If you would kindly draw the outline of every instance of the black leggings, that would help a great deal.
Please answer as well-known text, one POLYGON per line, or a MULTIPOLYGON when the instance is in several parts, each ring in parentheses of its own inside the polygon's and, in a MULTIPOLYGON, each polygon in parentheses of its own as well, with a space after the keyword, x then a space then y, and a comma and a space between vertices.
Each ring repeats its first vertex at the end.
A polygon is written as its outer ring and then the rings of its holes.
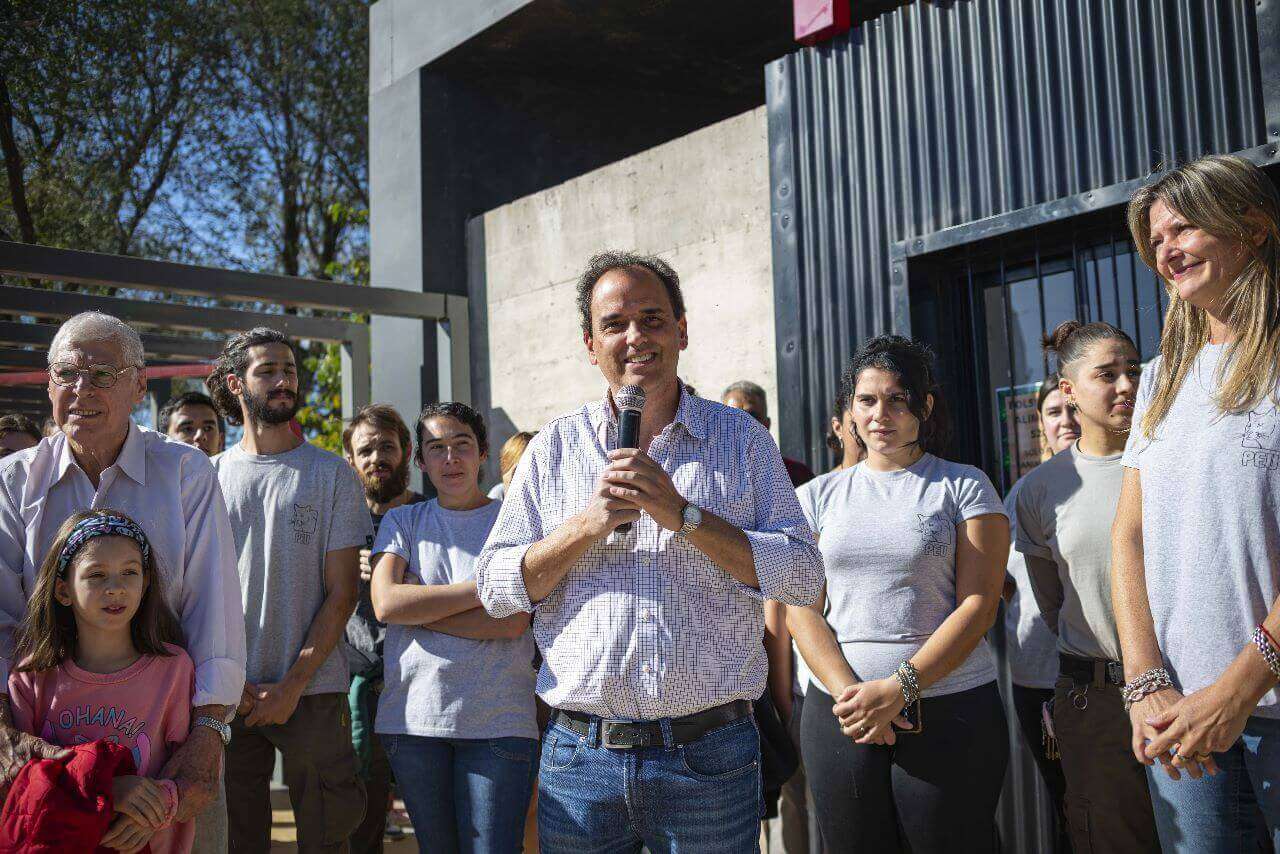
POLYGON ((860 746, 841 733, 838 721, 830 711, 835 701, 811 682, 801 722, 802 755, 825 843, 831 854, 965 852, 996 852, 999 848, 994 818, 1007 766, 1009 748, 1007 722, 995 682, 974 689, 922 700, 923 732, 916 734, 898 734, 896 746, 860 746))

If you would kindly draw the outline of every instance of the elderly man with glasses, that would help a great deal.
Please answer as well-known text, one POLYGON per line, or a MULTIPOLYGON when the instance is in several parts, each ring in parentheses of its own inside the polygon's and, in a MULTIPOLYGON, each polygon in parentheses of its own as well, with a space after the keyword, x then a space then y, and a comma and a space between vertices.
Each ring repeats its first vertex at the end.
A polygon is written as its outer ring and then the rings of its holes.
POLYGON ((245 636, 234 539, 215 471, 204 452, 134 425, 130 414, 146 393, 143 350, 139 334, 118 319, 99 312, 85 312, 64 322, 50 346, 48 393, 59 435, 0 460, 0 694, 0 787, 5 789, 28 759, 60 756, 61 750, 14 729, 6 689, 14 629, 21 622, 42 561, 61 524, 74 513, 91 508, 113 508, 130 515, 143 527, 155 552, 170 604, 179 618, 196 671, 192 732, 162 772, 180 788, 179 819, 197 818, 196 851, 226 850, 226 813, 220 778, 222 753, 230 731, 226 721, 241 696, 245 675, 245 636))

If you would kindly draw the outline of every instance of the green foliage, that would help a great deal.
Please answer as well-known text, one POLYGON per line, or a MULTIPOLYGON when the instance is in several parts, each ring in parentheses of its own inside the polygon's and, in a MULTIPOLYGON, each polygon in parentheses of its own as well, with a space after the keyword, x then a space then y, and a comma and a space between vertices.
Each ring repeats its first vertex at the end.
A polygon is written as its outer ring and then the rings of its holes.
POLYGON ((313 377, 306 404, 299 409, 296 417, 310 441, 323 448, 337 454, 342 454, 341 435, 343 429, 341 403, 341 347, 336 344, 314 344, 303 358, 305 373, 313 377))

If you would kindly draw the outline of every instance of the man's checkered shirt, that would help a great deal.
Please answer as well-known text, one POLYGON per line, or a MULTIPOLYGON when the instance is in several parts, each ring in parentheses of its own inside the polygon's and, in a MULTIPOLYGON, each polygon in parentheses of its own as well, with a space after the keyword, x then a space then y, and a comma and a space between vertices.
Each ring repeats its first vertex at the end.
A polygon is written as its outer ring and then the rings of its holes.
POLYGON ((683 498, 741 528, 750 542, 760 591, 739 583, 680 535, 661 528, 645 513, 630 531, 593 544, 544 601, 532 606, 522 577, 524 552, 588 506, 616 441, 617 418, 608 396, 547 424, 532 441, 520 465, 477 566, 476 579, 482 604, 497 619, 520 611, 533 612, 533 631, 544 658, 536 691, 550 706, 614 718, 645 720, 686 715, 736 699, 757 700, 764 691, 768 666, 763 643, 763 598, 804 606, 816 600, 824 580, 823 562, 770 433, 744 412, 683 393, 675 418, 652 442, 648 454, 668 473, 683 498))

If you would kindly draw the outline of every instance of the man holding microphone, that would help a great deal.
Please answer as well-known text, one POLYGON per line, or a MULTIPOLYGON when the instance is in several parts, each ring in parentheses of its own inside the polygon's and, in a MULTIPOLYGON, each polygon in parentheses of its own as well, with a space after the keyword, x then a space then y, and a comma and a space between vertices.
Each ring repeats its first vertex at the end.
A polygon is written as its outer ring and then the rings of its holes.
POLYGON ((763 694, 768 666, 762 641, 764 598, 801 606, 817 599, 824 579, 821 559, 772 437, 749 414, 686 393, 677 375, 679 353, 689 345, 684 305, 676 272, 658 258, 608 251, 591 259, 578 285, 577 300, 588 357, 609 384, 603 399, 550 422, 531 443, 477 566, 478 596, 493 617, 532 611, 535 636, 544 657, 537 692, 554 710, 543 744, 539 790, 539 838, 543 851, 626 850, 732 852, 756 850, 760 813, 760 747, 750 702, 763 694), (634 447, 619 444, 619 391, 638 386, 644 401, 634 447))

